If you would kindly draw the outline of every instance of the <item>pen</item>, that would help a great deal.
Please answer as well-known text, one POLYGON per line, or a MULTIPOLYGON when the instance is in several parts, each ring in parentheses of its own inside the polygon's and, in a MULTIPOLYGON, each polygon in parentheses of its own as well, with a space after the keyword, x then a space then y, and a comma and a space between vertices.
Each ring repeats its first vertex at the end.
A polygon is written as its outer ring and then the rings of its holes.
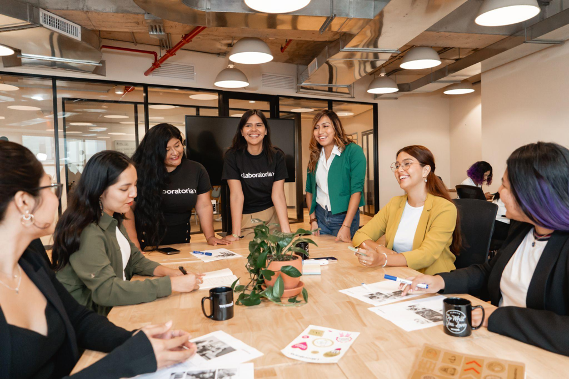
POLYGON ((364 254, 358 251, 360 250, 357 248, 353 248, 355 247, 348 246, 348 249, 352 251, 356 254, 363 256, 368 256, 364 254))
POLYGON ((201 255, 212 256, 212 253, 208 252, 197 251, 193 251, 192 253, 201 255))
MULTIPOLYGON (((398 278, 398 277, 385 274, 384 277, 385 279, 394 281, 405 284, 410 285, 412 284, 412 281, 404 279, 398 278)), ((417 288, 428 289, 428 285, 423 283, 419 283, 421 284, 417 284, 417 288)))
POLYGON ((182 275, 187 275, 187 272, 183 266, 179 266, 179 267, 178 269, 184 274, 182 275))
POLYGON ((368 285, 363 282, 362 284, 361 282, 361 286, 365 289, 370 292, 372 292, 372 291, 368 286, 368 285))

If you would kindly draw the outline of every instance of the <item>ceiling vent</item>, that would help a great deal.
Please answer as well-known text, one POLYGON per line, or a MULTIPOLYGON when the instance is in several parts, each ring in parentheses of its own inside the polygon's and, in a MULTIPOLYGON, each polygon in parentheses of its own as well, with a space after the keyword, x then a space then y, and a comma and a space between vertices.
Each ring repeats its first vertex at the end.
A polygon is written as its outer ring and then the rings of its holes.
POLYGON ((262 73, 262 87, 269 88, 295 90, 295 77, 291 76, 272 74, 262 73))
POLYGON ((68 21, 56 15, 44 10, 45 9, 40 9, 40 24, 46 28, 57 32, 80 41, 81 41, 81 26, 77 24, 68 21))
POLYGON ((153 70, 152 76, 174 79, 177 79, 194 82, 196 80, 195 71, 195 65, 189 65, 170 63, 164 63, 163 65, 154 71, 153 70))

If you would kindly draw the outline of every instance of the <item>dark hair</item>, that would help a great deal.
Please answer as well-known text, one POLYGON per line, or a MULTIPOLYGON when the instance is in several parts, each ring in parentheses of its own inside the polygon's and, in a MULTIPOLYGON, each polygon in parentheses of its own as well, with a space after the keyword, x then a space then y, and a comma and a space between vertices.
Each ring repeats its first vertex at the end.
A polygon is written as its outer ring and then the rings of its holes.
MULTIPOLYGON (((323 109, 317 113, 313 119, 312 126, 313 131, 318 122, 326 115, 331 121, 335 132, 334 141, 341 153, 347 145, 354 142, 351 136, 347 135, 337 114, 333 111, 327 109, 323 109)), ((315 172, 321 152, 322 147, 318 141, 312 135, 309 146, 310 158, 309 156, 308 171, 311 172, 315 172)))
POLYGON ((482 185, 484 181, 484 174, 489 171, 490 173, 487 178, 486 185, 490 185, 492 182, 493 173, 492 166, 488 162, 484 161, 477 161, 467 170, 467 174, 469 178, 471 178, 476 185, 482 185))
MULTIPOLYGON (((119 177, 133 162, 125 154, 115 151, 106 150, 95 154, 90 158, 85 167, 77 185, 68 198, 68 207, 56 225, 52 254, 52 268, 57 271, 63 269, 69 261, 70 256, 80 248, 80 237, 82 232, 90 223, 99 222, 102 212, 100 208, 100 198, 105 190, 110 186, 116 183, 119 177)), ((121 222, 123 217, 120 213, 113 216, 121 222)))
POLYGON ((0 140, 0 223, 4 218, 8 205, 18 191, 24 191, 37 198, 39 194, 38 188, 44 173, 43 166, 29 149, 17 143, 0 140))
POLYGON ((262 121, 268 134, 263 138, 263 154, 265 154, 270 163, 273 159, 273 157, 276 152, 276 148, 272 145, 271 140, 271 135, 269 125, 265 116, 262 111, 255 109, 250 109, 243 114, 240 120, 235 134, 233 138, 232 143, 227 152, 234 151, 242 151, 247 149, 247 142, 241 133, 242 129, 247 123, 250 117, 255 115, 259 117, 262 121))
MULTIPOLYGON (((435 175, 435 169, 436 169, 434 156, 428 148, 420 145, 411 145, 413 146, 408 146, 401 149, 397 152, 396 157, 402 152, 404 152, 414 157, 419 162, 422 167, 429 165, 431 169, 427 177, 427 181, 426 185, 428 193, 445 199, 453 204, 446 188, 443 182, 439 177, 435 175)), ((455 228, 453 232, 453 237, 450 249, 454 254, 458 255, 462 247, 462 241, 460 224, 459 213, 457 213, 456 224, 455 228)))
POLYGON ((554 230, 569 231, 569 149, 555 143, 538 142, 523 146, 515 150, 507 160, 507 173, 513 195, 526 216, 540 226, 554 230))
POLYGON ((133 156, 138 176, 136 205, 134 209, 136 231, 138 239, 142 247, 148 246, 157 247, 166 233, 166 226, 162 208, 162 194, 168 180, 168 172, 164 163, 166 156, 166 149, 169 141, 174 138, 184 143, 184 138, 179 129, 168 123, 161 123, 151 128, 145 135, 133 156))

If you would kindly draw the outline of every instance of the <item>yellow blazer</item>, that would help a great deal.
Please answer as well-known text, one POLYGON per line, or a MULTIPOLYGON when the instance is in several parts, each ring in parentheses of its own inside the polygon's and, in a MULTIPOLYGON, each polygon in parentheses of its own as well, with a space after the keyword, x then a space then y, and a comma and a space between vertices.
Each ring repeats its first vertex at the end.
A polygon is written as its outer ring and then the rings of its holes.
MULTIPOLYGON (((408 267, 429 275, 444 272, 449 272, 455 269, 454 261, 456 257, 450 250, 453 234, 456 225, 457 211, 456 206, 444 198, 428 194, 414 237, 413 250, 401 253, 406 257, 408 267)), ((386 238, 386 245, 387 249, 393 249, 394 240, 404 209, 407 199, 407 195, 393 197, 389 203, 385 206, 365 225, 355 233, 352 244, 356 247, 366 240, 376 241, 385 234, 386 238)))

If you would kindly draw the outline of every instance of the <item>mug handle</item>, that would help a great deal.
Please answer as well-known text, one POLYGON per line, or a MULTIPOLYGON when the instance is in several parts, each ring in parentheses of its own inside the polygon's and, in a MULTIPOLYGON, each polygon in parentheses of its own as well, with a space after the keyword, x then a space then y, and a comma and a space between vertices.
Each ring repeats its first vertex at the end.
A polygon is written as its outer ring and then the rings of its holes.
POLYGON ((203 314, 208 318, 212 319, 213 317, 213 312, 211 315, 207 315, 205 311, 204 305, 204 301, 209 298, 210 302, 213 302, 213 297, 203 297, 201 302, 203 314))
POLYGON ((480 308, 482 312, 482 316, 481 323, 476 327, 472 326, 472 330, 476 330, 480 328, 482 325, 484 321, 485 317, 485 311, 482 305, 478 305, 476 306, 472 306, 472 311, 477 308, 480 308))

